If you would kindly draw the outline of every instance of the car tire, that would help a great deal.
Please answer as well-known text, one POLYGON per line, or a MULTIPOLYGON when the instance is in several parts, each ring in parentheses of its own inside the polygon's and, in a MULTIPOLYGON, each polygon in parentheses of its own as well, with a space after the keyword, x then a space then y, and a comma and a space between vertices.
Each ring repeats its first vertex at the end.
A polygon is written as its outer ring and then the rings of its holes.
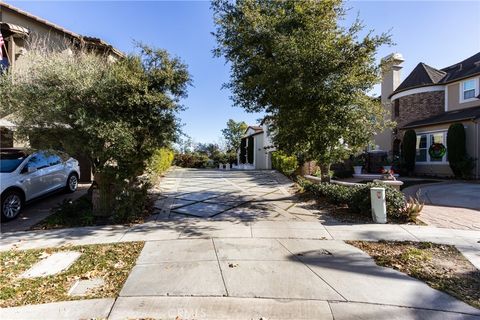
POLYGON ((65 188, 65 191, 68 193, 72 193, 76 191, 77 190, 79 181, 78 180, 78 175, 75 173, 71 173, 68 177, 65 188))
POLYGON ((23 198, 23 194, 19 191, 15 190, 11 190, 5 192, 1 197, 1 208, 0 206, 1 214, 1 221, 7 221, 12 220, 18 217, 23 208, 24 202, 23 198))

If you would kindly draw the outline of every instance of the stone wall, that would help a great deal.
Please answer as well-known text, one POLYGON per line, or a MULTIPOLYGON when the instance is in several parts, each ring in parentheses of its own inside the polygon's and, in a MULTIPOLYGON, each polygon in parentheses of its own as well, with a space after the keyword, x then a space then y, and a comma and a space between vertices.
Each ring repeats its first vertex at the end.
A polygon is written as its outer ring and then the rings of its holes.
POLYGON ((445 95, 444 91, 435 91, 431 92, 427 92, 414 94, 399 98, 399 116, 395 117, 392 109, 392 119, 397 122, 397 127, 401 128, 405 125, 411 122, 425 119, 445 112, 445 95))

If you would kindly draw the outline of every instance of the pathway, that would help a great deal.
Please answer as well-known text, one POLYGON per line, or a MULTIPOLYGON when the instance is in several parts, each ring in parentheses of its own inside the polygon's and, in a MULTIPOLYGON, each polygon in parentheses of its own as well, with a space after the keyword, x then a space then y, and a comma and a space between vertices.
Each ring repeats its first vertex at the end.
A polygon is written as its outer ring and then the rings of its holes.
POLYGON ((118 299, 100 299, 1 309, 0 319, 35 318, 39 313, 50 319, 65 318, 64 310, 68 310, 70 318, 106 318, 113 319, 142 318, 173 319, 177 318, 217 319, 358 319, 480 319, 480 311, 399 272, 377 266, 370 257, 341 240, 397 240, 430 241, 457 245, 471 261, 480 268, 480 232, 409 225, 346 225, 323 219, 320 212, 315 212, 297 202, 288 192, 291 183, 276 172, 229 172, 201 170, 174 170, 163 180, 161 192, 165 197, 156 201, 157 213, 148 223, 131 227, 119 226, 70 229, 2 234, 1 251, 13 248, 23 249, 67 245, 143 240, 147 242, 118 299))

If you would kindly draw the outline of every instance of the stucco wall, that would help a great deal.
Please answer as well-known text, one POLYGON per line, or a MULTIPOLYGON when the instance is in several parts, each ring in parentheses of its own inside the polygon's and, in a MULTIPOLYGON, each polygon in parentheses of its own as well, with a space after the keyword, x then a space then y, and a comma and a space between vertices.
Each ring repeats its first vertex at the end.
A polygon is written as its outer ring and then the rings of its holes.
POLYGON ((19 14, 10 10, 6 8, 2 8, 2 14, 1 18, 3 22, 11 23, 17 25, 30 29, 30 36, 34 36, 47 37, 49 40, 49 46, 57 46, 61 49, 66 47, 65 43, 70 40, 70 37, 63 33, 53 28, 32 19, 19 14))
MULTIPOLYGON (((480 99, 475 100, 477 101, 472 101, 461 103, 460 100, 460 86, 461 82, 458 82, 447 85, 447 90, 448 100, 447 111, 462 109, 471 107, 480 106, 480 99)), ((477 84, 480 83, 480 79, 477 83, 477 84)), ((476 89, 480 92, 478 88, 476 89)))
POLYGON ((263 134, 258 134, 254 136, 255 140, 255 150, 254 148, 255 155, 255 168, 258 169, 267 169, 266 164, 266 160, 264 146, 264 138, 263 134))

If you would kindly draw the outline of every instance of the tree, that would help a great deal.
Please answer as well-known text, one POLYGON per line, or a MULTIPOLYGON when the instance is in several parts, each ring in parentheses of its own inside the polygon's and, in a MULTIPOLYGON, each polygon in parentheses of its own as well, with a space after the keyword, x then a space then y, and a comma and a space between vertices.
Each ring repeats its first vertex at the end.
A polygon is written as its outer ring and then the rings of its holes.
POLYGON ((226 87, 232 90, 234 104, 250 112, 266 112, 271 120, 271 126, 275 133, 273 140, 277 146, 288 154, 300 154, 307 160, 317 160, 322 170, 322 179, 328 180, 330 164, 341 160, 365 147, 376 132, 380 131, 389 123, 384 120, 385 112, 380 103, 366 94, 379 80, 379 67, 375 62, 375 54, 381 45, 390 43, 390 37, 386 34, 375 36, 370 33, 359 39, 364 27, 358 19, 348 28, 340 27, 340 21, 346 14, 341 0, 320 1, 300 0, 274 1, 240 0, 233 3, 227 0, 213 0, 212 5, 216 27, 215 35, 218 45, 214 52, 215 56, 224 56, 231 64, 231 78, 226 87))
POLYGON ((466 138, 465 129, 462 123, 455 123, 449 126, 447 137, 447 141, 448 159, 450 167, 452 171, 456 177, 465 178, 469 178, 474 167, 474 162, 472 158, 468 156, 466 145, 466 138))
POLYGON ((402 155, 403 161, 408 172, 410 174, 414 172, 416 159, 416 133, 414 129, 410 129, 405 132, 403 139, 402 148, 402 155))
POLYGON ((244 121, 238 122, 234 121, 233 119, 229 119, 227 123, 227 127, 224 129, 222 129, 223 136, 226 141, 228 151, 236 151, 240 146, 241 139, 245 132, 248 126, 244 121))
POLYGON ((131 55, 116 62, 108 62, 107 58, 87 51, 82 51, 74 53, 49 51, 44 49, 32 48, 20 58, 14 71, 0 78, 0 95, 2 99, 2 108, 6 108, 7 113, 15 113, 18 133, 26 137, 36 137, 38 148, 59 147, 71 154, 81 154, 87 156, 91 163, 100 188, 111 194, 120 194, 137 184, 137 176, 143 173, 150 158, 158 148, 169 146, 176 138, 179 132, 179 123, 176 115, 182 108, 178 100, 186 96, 190 77, 186 66, 177 58, 172 58, 166 51, 141 45, 139 55, 131 55), (108 185, 113 182, 118 185, 113 189, 108 185), (103 175, 104 179, 98 178, 103 175))

